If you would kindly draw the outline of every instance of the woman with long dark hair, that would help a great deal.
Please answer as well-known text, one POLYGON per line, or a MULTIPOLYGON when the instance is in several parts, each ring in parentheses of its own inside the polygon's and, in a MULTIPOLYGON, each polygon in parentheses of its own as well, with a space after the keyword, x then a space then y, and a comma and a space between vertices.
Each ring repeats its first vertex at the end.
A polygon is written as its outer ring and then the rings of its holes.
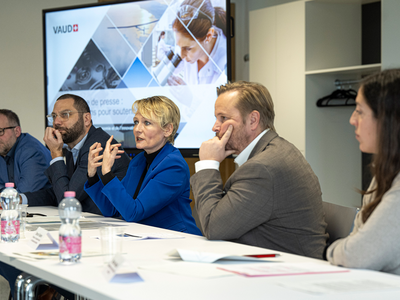
POLYGON ((164 40, 166 36, 166 32, 164 31, 162 31, 159 36, 158 40, 157 49, 157 58, 158 60, 162 60, 165 55, 171 48, 171 46, 167 45, 164 40))
POLYGON ((349 121, 355 128, 356 137, 359 142, 361 152, 373 153, 373 161, 371 167, 373 179, 367 191, 363 191, 363 205, 355 220, 353 232, 347 237, 336 241, 327 249, 327 258, 332 264, 356 268, 371 269, 400 275, 400 146, 400 69, 391 69, 369 76, 362 82, 356 100, 356 108, 349 121))

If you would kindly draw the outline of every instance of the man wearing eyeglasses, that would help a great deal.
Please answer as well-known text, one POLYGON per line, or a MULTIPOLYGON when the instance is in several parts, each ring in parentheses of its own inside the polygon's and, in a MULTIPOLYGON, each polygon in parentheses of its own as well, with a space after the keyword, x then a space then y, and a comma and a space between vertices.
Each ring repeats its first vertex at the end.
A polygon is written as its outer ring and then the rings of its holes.
MULTIPOLYGON (((22 195, 24 204, 27 200, 28 206, 40 206, 47 205, 58 206, 64 197, 64 191, 75 191, 77 199, 81 202, 83 211, 92 213, 101 214, 99 209, 82 188, 87 179, 87 171, 89 147, 99 141, 104 149, 106 141, 111 137, 100 128, 95 128, 92 124, 90 109, 86 101, 77 95, 67 94, 61 96, 56 100, 53 111, 47 118, 54 127, 47 127, 45 133, 44 140, 50 151, 52 160, 45 173, 51 184, 52 188, 47 189, 22 195)), ((125 152, 116 162, 113 167, 112 171, 120 180, 125 176, 130 160, 125 152)), ((114 139, 113 143, 117 143, 114 139)))
MULTIPOLYGON (((66 94, 59 97, 56 101, 52 113, 47 116, 49 122, 53 124, 53 127, 46 127, 44 140, 51 153, 50 164, 44 172, 51 184, 51 188, 43 189, 39 191, 22 193, 22 203, 27 203, 31 206, 58 206, 64 197, 64 191, 75 191, 77 199, 80 201, 83 211, 92 213, 101 214, 100 210, 86 193, 83 188, 87 178, 88 153, 90 146, 97 142, 101 143, 103 150, 110 136, 100 128, 95 128, 92 124, 90 109, 86 101, 82 98, 78 96, 70 94, 66 94)), ((119 159, 115 161, 112 171, 120 180, 125 176, 130 160, 126 153, 123 153, 119 159)), ((0 263, 0 274, 7 279, 10 284, 11 294, 14 294, 14 283, 16 278, 21 271, 5 264, 0 263)), ((74 297, 69 292, 55 288, 69 299, 74 297)), ((49 295, 56 292, 50 288, 45 293, 49 295)), ((115 140, 111 144, 117 143, 115 140)))
POLYGON ((13 182, 18 192, 22 193, 30 191, 36 191, 41 189, 50 187, 48 180, 44 173, 49 164, 51 158, 49 150, 44 147, 42 143, 27 133, 22 133, 19 119, 16 113, 7 109, 0 109, 0 193, 5 187, 5 183, 9 182, 13 182))

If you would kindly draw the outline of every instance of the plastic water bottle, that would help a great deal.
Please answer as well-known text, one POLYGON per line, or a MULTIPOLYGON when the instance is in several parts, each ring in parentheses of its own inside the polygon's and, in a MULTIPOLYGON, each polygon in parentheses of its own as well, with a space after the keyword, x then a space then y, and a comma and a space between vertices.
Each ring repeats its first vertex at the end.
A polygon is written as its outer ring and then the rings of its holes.
POLYGON ((1 203, 3 210, 1 214, 1 240, 5 242, 18 242, 20 235, 20 221, 18 211, 19 200, 19 196, 18 192, 14 188, 14 183, 6 183, 5 186, 6 188, 2 191, 1 196, 1 203))
POLYGON ((64 192, 64 198, 59 205, 59 215, 62 223, 59 232, 59 258, 60 262, 65 263, 74 263, 80 260, 81 256, 81 230, 79 224, 79 219, 81 215, 82 209, 80 202, 75 198, 75 192, 71 191, 64 192))

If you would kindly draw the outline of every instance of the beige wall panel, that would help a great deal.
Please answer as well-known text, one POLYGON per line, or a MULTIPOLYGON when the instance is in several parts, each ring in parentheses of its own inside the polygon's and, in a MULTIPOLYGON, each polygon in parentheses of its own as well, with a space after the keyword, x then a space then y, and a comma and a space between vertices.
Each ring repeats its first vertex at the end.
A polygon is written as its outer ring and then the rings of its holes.
POLYGON ((305 123, 304 119, 305 109, 304 99, 305 95, 304 72, 305 51, 304 46, 304 2, 299 2, 261 9, 250 12, 250 81, 256 81, 266 86, 270 92, 275 105, 275 128, 280 135, 294 144, 304 153, 305 147, 305 123))
POLYGON ((275 99, 276 93, 276 12, 276 7, 266 8, 250 12, 249 23, 250 62, 250 81, 258 82, 266 86, 271 94, 272 98, 275 99))
POLYGON ((277 85, 277 92, 274 99, 276 116, 275 126, 278 133, 283 137, 295 145, 304 155, 305 147, 305 78, 304 74, 305 62, 305 22, 304 3, 300 0, 299 2, 291 3, 277 6, 277 57, 277 67, 276 71, 277 85))

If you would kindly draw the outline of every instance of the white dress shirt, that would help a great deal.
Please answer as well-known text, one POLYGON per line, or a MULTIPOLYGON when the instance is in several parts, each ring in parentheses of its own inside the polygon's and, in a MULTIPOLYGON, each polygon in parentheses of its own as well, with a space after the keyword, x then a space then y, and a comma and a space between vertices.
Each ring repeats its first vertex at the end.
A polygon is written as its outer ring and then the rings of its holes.
MULTIPOLYGON (((255 146, 264 134, 268 132, 270 129, 268 128, 259 134, 242 152, 235 158, 234 163, 239 167, 247 161, 251 153, 255 146)), ((212 169, 219 170, 220 163, 218 161, 210 160, 203 160, 195 163, 195 169, 196 173, 202 170, 207 169, 212 169)))
MULTIPOLYGON (((78 144, 76 144, 74 148, 70 149, 66 143, 65 145, 64 143, 63 148, 65 148, 69 151, 71 151, 73 156, 74 164, 76 164, 77 158, 80 150, 84 144, 87 138, 87 133, 81 140, 78 144)), ((50 161, 50 165, 51 165, 57 161, 62 160, 64 160, 64 156, 60 156, 55 158, 50 161)), ((20 195, 22 199, 22 204, 28 204, 28 202, 27 198, 24 194, 20 194, 20 195)))

